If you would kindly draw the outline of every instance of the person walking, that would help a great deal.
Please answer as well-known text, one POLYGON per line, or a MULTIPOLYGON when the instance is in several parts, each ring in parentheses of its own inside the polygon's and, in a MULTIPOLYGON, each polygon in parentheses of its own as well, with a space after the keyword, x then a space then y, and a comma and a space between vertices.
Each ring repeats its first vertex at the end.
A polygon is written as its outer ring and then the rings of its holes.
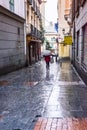
POLYGON ((44 56, 46 64, 46 68, 49 69, 50 65, 49 61, 50 63, 50 55, 46 55, 44 56))

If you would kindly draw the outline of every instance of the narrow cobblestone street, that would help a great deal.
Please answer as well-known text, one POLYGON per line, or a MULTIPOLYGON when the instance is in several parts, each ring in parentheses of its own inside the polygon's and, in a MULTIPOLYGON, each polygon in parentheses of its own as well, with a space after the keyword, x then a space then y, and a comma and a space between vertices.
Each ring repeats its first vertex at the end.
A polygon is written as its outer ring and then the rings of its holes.
POLYGON ((50 64, 50 69, 46 70, 45 66, 45 62, 42 60, 34 65, 19 70, 0 77, 0 130, 87 130, 87 87, 80 78, 71 64, 70 61, 63 61, 62 65, 61 65, 57 62, 50 64))

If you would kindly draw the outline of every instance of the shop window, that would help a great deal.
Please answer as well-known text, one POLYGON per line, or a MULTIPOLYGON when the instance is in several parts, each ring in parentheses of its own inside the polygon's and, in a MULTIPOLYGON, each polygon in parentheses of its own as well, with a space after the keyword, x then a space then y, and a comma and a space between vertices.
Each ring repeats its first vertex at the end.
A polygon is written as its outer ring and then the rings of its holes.
POLYGON ((9 0, 9 7, 12 12, 14 12, 14 0, 9 0))

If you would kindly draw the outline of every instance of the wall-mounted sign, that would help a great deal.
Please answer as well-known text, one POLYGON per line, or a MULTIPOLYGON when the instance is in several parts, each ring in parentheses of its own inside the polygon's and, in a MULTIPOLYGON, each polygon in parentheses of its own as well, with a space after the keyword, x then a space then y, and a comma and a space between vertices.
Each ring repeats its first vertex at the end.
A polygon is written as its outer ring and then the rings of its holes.
POLYGON ((72 36, 64 36, 64 44, 68 45, 72 45, 72 36))

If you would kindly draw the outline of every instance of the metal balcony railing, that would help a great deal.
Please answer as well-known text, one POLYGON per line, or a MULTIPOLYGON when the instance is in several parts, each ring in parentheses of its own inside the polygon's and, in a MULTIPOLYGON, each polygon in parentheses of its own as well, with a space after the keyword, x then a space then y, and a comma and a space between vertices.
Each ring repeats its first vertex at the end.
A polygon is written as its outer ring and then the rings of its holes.
POLYGON ((42 38, 42 34, 41 31, 40 31, 35 27, 31 24, 29 22, 26 27, 26 31, 27 35, 29 34, 34 36, 40 39, 42 38))

